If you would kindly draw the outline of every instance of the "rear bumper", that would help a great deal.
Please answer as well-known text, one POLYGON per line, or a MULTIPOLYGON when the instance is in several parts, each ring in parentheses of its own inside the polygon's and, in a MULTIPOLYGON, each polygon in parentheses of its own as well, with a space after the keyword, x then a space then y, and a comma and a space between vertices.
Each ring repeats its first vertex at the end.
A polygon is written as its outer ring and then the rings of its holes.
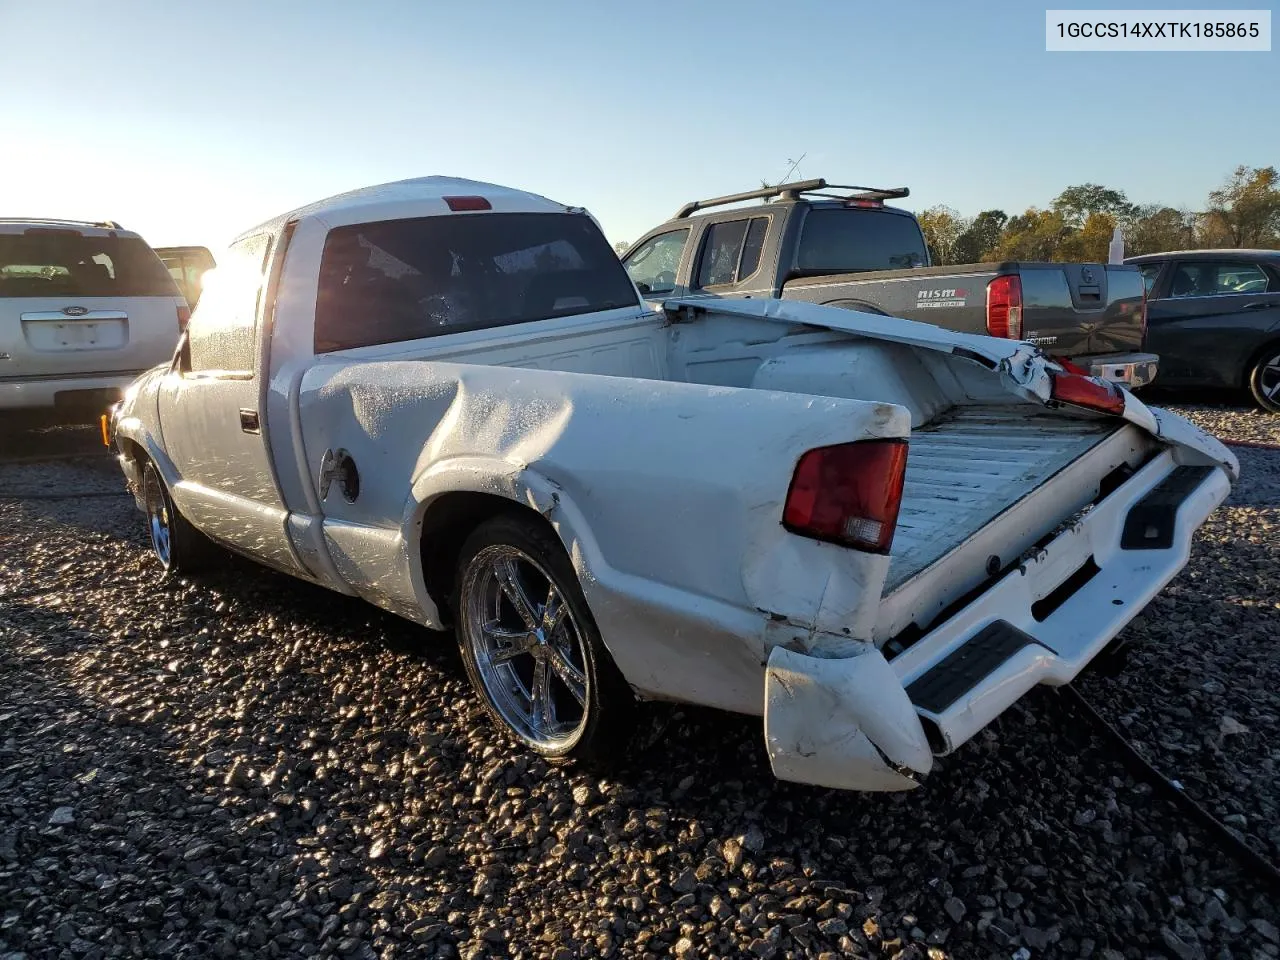
POLYGON ((1075 678, 1187 563, 1193 533, 1229 492, 1230 482, 1223 467, 1180 467, 1166 449, 1111 494, 950 619, 937 626, 891 662, 875 649, 853 658, 823 660, 775 647, 766 672, 765 736, 775 774, 783 779, 849 789, 874 790, 910 789, 930 769, 932 756, 953 752, 1037 684, 1062 685, 1075 678))
POLYGON ((1153 354, 1137 353, 1116 354, 1087 357, 1089 375, 1124 385, 1132 389, 1147 385, 1155 379, 1158 371, 1158 356, 1153 354))
POLYGON ((0 379, 0 409, 35 409, 67 406, 92 407, 100 410, 119 399, 125 390, 143 371, 123 371, 118 372, 58 377, 37 377, 0 379))

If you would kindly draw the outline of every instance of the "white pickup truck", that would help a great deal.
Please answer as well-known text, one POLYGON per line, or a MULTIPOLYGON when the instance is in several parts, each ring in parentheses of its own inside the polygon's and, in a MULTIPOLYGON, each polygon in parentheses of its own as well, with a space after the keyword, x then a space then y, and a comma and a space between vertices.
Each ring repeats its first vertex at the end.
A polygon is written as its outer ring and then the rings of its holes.
POLYGON ((778 778, 857 790, 905 790, 1035 685, 1069 683, 1186 563, 1193 531, 1227 494, 1238 463, 1216 439, 1108 384, 1064 371, 1030 345, 801 302, 706 299, 647 307, 590 215, 534 195, 470 181, 430 177, 354 191, 284 215, 242 235, 212 275, 172 362, 138 379, 107 424, 165 573, 189 571, 221 546, 435 628, 455 626, 469 676, 496 721, 543 756, 586 759, 608 756, 626 737, 636 698, 662 698, 762 716, 768 752, 778 778))

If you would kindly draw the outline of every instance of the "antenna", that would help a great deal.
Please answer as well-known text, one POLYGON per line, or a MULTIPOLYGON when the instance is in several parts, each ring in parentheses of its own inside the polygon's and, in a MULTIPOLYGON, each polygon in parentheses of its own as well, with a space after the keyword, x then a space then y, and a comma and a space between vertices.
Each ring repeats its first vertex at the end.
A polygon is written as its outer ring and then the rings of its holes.
POLYGON ((800 163, 804 160, 807 155, 805 151, 799 158, 793 161, 789 157, 787 161, 790 165, 783 177, 782 182, 788 181, 791 175, 797 171, 800 163))

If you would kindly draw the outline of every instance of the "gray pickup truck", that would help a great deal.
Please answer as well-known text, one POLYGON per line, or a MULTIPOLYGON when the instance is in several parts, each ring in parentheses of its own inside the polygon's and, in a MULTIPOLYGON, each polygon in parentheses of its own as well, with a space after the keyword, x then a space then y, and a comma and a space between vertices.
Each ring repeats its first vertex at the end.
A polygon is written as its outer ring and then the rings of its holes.
POLYGON ((648 232, 621 257, 641 293, 652 302, 675 298, 766 297, 806 301, 922 321, 953 330, 1027 341, 1100 377, 1132 387, 1146 385, 1156 376, 1158 356, 1141 352, 1146 329, 1143 278, 1135 267, 1092 263, 1009 262, 932 266, 920 224, 910 212, 885 205, 886 200, 907 197, 909 190, 835 186, 817 178, 683 205, 673 219, 648 232))

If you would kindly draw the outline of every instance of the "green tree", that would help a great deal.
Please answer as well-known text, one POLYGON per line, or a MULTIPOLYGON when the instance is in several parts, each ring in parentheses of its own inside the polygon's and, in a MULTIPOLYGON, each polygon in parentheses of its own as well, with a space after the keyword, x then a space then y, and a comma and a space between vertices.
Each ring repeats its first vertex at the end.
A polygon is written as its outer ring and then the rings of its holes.
POLYGON ((1122 191, 1110 189, 1097 184, 1087 183, 1066 188, 1051 202, 1052 209, 1061 215, 1065 224, 1073 228, 1081 228, 1092 214, 1106 214, 1120 220, 1132 214, 1133 206, 1122 191))
POLYGON ((980 213, 970 221, 968 226, 957 239, 954 250, 954 263, 974 263, 983 262, 1000 241, 1002 232, 1010 217, 1001 210, 988 210, 980 213))
POLYGON ((954 209, 941 205, 926 209, 917 215, 930 252, 931 262, 940 265, 957 263, 955 251, 958 240, 968 228, 969 224, 954 209))
POLYGON ((1116 217, 1107 212, 1094 212, 1089 214, 1079 229, 1069 229, 1054 252, 1052 259, 1070 262, 1107 262, 1110 242, 1117 223, 1116 217))
POLYGON ((1194 248, 1197 244, 1196 231, 1196 216, 1186 211, 1159 205, 1150 205, 1136 208, 1130 218, 1123 224, 1125 243, 1125 252, 1127 256, 1194 248))
POLYGON ((1054 210, 1043 210, 1032 207, 1023 214, 1010 217, 998 242, 990 252, 990 259, 1008 260, 1047 261, 1059 259, 1057 255, 1062 242, 1072 233, 1061 213, 1054 210))
POLYGON ((1276 244, 1280 236, 1280 178, 1275 167, 1251 168, 1243 165, 1238 167, 1223 186, 1209 193, 1209 204, 1204 217, 1204 227, 1207 234, 1226 238, 1230 247, 1263 247, 1276 244))

